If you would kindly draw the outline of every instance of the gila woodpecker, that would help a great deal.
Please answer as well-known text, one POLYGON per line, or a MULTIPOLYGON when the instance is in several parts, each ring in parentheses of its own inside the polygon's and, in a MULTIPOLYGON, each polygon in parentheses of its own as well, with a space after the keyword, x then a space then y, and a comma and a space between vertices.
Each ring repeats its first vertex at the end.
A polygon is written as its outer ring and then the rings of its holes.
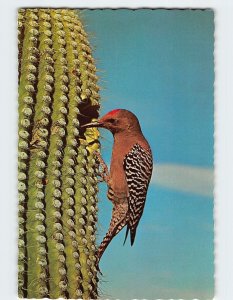
POLYGON ((102 175, 108 186, 108 194, 107 196, 113 205, 112 217, 108 231, 98 249, 97 256, 99 261, 102 255, 114 236, 124 227, 127 226, 125 240, 126 241, 128 233, 130 230, 131 246, 134 243, 137 227, 143 212, 148 187, 152 172, 153 163, 151 149, 141 130, 139 122, 136 116, 130 111, 123 109, 116 109, 111 111, 95 122, 83 125, 83 127, 101 127, 109 130, 113 133, 114 141, 110 168, 110 172, 99 154, 97 154, 99 161, 102 166, 104 171, 102 175))

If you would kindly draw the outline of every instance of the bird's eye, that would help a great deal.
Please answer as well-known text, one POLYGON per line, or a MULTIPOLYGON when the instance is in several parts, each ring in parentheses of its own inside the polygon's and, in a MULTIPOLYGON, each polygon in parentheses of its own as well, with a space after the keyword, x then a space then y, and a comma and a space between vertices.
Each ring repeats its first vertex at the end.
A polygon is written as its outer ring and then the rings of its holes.
POLYGON ((109 123, 115 124, 116 122, 116 120, 114 119, 109 119, 109 121, 108 119, 109 123))

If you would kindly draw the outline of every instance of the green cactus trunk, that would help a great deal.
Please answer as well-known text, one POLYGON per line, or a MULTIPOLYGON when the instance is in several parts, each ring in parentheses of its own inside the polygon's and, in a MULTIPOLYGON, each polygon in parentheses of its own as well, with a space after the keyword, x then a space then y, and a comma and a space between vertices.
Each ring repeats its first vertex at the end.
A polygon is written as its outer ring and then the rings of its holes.
POLYGON ((92 129, 82 130, 81 125, 98 117, 99 99, 96 71, 91 53, 91 49, 77 11, 69 9, 20 9, 18 14, 19 62, 19 146, 18 165, 19 215, 18 290, 19 297, 32 298, 68 298, 97 299, 97 290, 96 249, 95 238, 97 215, 97 187, 95 151, 99 151, 98 130, 92 129))

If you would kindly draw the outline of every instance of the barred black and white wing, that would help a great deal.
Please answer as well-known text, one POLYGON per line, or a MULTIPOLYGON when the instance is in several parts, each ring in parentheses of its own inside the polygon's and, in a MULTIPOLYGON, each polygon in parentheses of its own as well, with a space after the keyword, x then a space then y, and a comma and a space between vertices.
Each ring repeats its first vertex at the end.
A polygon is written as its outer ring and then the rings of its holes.
POLYGON ((127 238, 128 232, 130 229, 131 245, 133 245, 136 233, 136 230, 144 209, 144 208, 148 186, 150 181, 153 167, 152 155, 150 151, 145 149, 139 144, 135 144, 131 150, 126 156, 124 160, 123 166, 125 171, 128 188, 129 192, 128 203, 128 221, 126 234, 125 241, 127 238))

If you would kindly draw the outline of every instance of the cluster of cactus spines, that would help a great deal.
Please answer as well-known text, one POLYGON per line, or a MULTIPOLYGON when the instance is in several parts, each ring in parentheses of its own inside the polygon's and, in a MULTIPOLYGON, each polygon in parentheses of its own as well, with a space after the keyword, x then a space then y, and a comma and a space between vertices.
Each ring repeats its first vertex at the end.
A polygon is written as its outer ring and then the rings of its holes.
POLYGON ((98 117, 99 99, 96 70, 85 31, 76 11, 68 9, 20 9, 18 18, 19 56, 19 170, 18 174, 19 182, 19 228, 18 291, 19 297, 38 298, 70 298, 97 299, 97 287, 96 250, 95 239, 97 215, 97 196, 96 159, 93 151, 99 151, 98 134, 97 129, 87 129, 85 133, 80 125, 98 117))

